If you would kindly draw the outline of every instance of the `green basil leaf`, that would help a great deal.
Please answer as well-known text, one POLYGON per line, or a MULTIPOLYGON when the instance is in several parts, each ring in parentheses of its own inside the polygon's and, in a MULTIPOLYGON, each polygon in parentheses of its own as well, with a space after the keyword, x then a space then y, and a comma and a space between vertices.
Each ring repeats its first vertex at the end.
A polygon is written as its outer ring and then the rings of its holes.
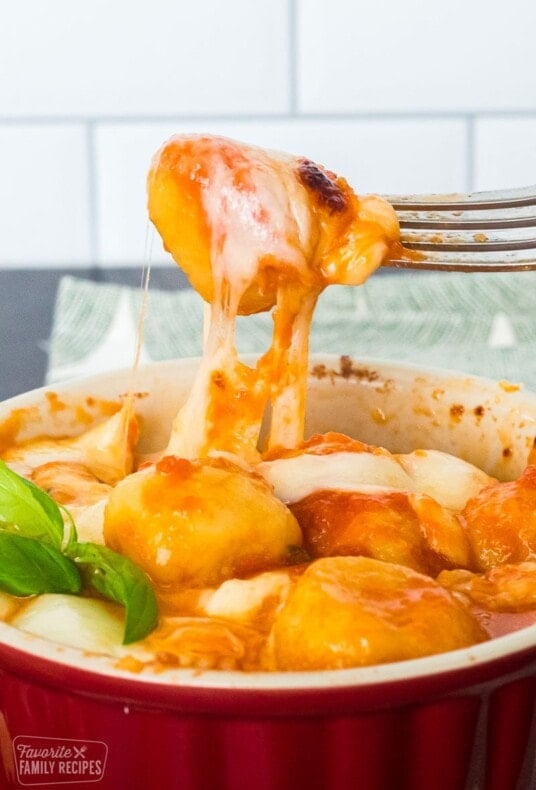
POLYGON ((69 549, 69 555, 79 567, 85 583, 105 597, 123 605, 126 611, 125 629, 123 643, 127 644, 142 639, 158 625, 158 608, 155 594, 147 576, 136 564, 126 557, 100 545, 89 543, 79 543, 69 549))
POLYGON ((49 495, 30 481, 20 476, 10 469, 4 462, 0 460, 0 527, 25 537, 37 539, 59 549, 62 543, 64 530, 63 519, 58 506, 49 495))
POLYGON ((35 539, 8 532, 0 532, 0 589, 13 595, 20 596, 35 595, 43 593, 60 593, 75 594, 81 592, 81 577, 74 563, 57 550, 35 539))

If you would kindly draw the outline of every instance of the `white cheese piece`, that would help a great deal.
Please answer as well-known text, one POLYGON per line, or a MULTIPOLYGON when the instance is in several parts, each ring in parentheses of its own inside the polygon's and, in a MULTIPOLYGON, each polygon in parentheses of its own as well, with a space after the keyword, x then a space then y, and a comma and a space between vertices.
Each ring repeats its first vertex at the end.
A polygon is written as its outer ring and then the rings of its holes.
POLYGON ((123 618, 111 610, 107 604, 99 600, 60 594, 44 594, 32 600, 11 620, 10 624, 24 631, 60 644, 99 654, 122 655, 124 651, 122 647, 124 624, 123 618))
POLYGON ((395 458, 386 455, 367 453, 337 452, 332 454, 320 455, 305 454, 261 463, 257 468, 260 474, 273 486, 276 496, 286 503, 290 504, 300 501, 314 492, 324 490, 341 490, 368 493, 389 490, 419 491, 414 482, 395 458))
POLYGON ((108 496, 90 505, 68 505, 68 509, 75 523, 79 541, 84 542, 90 542, 100 544, 104 544, 104 537, 103 533, 104 521, 104 513, 108 498, 108 496))
POLYGON ((33 470, 49 462, 84 463, 83 454, 79 448, 65 444, 62 440, 46 439, 38 440, 9 448, 2 457, 13 471, 22 476, 29 477, 33 470))
POLYGON ((17 474, 24 476, 30 476, 33 470, 49 462, 79 463, 87 467, 99 480, 113 485, 131 471, 133 462, 133 454, 134 432, 129 430, 132 419, 132 403, 126 401, 121 409, 110 417, 76 437, 61 439, 46 438, 33 440, 19 446, 15 445, 9 448, 2 457, 17 474))
POLYGON ((430 496, 442 505, 455 510, 462 510, 468 500, 493 481, 486 473, 469 463, 459 458, 444 452, 433 450, 420 450, 407 454, 397 456, 400 463, 414 482, 415 490, 430 496))
POLYGON ((327 490, 339 490, 373 494, 382 491, 398 490, 413 493, 427 494, 443 506, 455 510, 463 509, 467 500, 493 481, 486 473, 464 460, 443 452, 432 450, 418 450, 408 454, 383 455, 366 452, 357 453, 339 452, 323 455, 303 454, 259 464, 258 470, 273 488, 276 496, 289 505, 297 502, 318 491, 327 490))
POLYGON ((275 609, 286 596, 290 587, 290 580, 289 573, 285 571, 265 572, 249 579, 231 579, 225 582, 203 601, 203 608, 208 616, 239 620, 245 622, 253 620, 260 610, 271 598, 275 609))

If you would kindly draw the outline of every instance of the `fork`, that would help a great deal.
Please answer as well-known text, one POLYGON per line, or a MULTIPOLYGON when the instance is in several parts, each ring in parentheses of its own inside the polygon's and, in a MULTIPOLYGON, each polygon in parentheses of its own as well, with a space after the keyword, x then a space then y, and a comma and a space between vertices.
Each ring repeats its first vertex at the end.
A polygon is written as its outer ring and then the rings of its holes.
POLYGON ((402 251, 384 265, 388 267, 463 271, 467 272, 524 271, 536 269, 536 185, 516 189, 448 195, 444 194, 397 196, 385 196, 395 209, 400 220, 402 251))

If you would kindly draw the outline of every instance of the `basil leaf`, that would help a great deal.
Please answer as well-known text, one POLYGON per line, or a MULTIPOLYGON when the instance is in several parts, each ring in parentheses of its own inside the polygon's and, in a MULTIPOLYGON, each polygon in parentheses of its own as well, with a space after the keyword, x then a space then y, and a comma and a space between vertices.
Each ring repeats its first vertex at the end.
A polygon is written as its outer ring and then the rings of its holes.
POLYGON ((69 549, 69 555, 80 568, 84 582, 106 598, 122 604, 126 611, 125 629, 123 643, 127 644, 142 639, 155 628, 158 622, 158 609, 155 594, 147 576, 136 564, 126 557, 100 545, 88 543, 79 543, 69 549))
POLYGON ((36 595, 43 593, 60 593, 75 594, 81 592, 81 578, 75 564, 59 551, 35 539, 8 532, 0 532, 0 589, 13 595, 20 596, 36 595))
POLYGON ((52 498, 33 483, 20 476, 10 469, 4 462, 0 460, 0 527, 23 536, 39 540, 59 549, 63 541, 64 525, 60 510, 52 498))
POLYGON ((80 593, 82 585, 81 574, 87 586, 104 596, 123 605, 126 610, 124 644, 141 639, 156 627, 158 620, 158 610, 154 591, 147 577, 140 568, 127 558, 97 544, 78 543, 75 524, 69 511, 63 507, 67 517, 66 529, 60 508, 46 492, 14 472, 0 459, 0 589, 15 595, 28 595, 49 592, 80 593))

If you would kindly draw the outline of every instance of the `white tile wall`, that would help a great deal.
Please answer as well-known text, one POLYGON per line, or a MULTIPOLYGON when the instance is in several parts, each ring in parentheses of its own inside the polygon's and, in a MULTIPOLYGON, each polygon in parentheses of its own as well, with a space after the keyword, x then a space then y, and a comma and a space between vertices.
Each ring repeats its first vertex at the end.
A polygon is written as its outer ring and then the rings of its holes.
POLYGON ((446 2, 415 0, 378 0, 365 4, 349 0, 298 0, 298 48, 301 79, 299 87, 299 108, 304 111, 324 112, 436 110, 534 109, 536 102, 536 51, 529 30, 536 28, 536 3, 532 0, 452 0, 446 2))
POLYGON ((151 155, 166 137, 180 131, 212 131, 266 146, 305 154, 344 174, 358 190, 385 192, 450 191, 536 183, 536 49, 533 44, 536 15, 535 0, 452 0, 448 3, 388 0, 365 4, 347 0, 116 0, 21 0, 0 4, 0 266, 139 264, 143 256, 146 227, 144 180, 151 155))
POLYGON ((87 264, 90 259, 89 195, 86 136, 86 129, 81 125, 18 125, 0 127, 0 264, 23 265, 28 262, 40 265, 52 265, 87 264))
POLYGON ((536 183, 536 116, 532 118, 504 118, 482 119, 476 123, 475 152, 475 189, 492 189, 507 186, 523 186, 536 183))
POLYGON ((214 0, 77 0, 18 0, 3 6, 0 42, 2 72, 10 77, 0 81, 0 107, 5 115, 126 115, 210 113, 216 112, 239 113, 245 108, 250 112, 284 112, 288 107, 288 13, 286 0, 231 0, 225 3, 214 0))

